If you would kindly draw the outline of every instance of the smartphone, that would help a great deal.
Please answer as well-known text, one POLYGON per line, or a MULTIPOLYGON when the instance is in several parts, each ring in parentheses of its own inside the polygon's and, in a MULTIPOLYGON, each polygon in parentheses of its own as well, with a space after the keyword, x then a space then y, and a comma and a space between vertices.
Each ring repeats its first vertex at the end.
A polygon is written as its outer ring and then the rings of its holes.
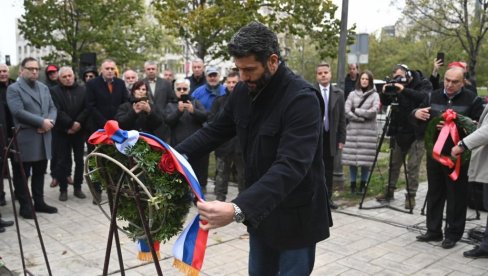
POLYGON ((179 99, 179 101, 181 101, 185 103, 189 101, 189 99, 190 99, 188 94, 182 94, 179 99))
POLYGON ((444 52, 438 52, 437 55, 436 59, 439 60, 441 60, 441 66, 444 65, 444 60, 445 56, 444 52))

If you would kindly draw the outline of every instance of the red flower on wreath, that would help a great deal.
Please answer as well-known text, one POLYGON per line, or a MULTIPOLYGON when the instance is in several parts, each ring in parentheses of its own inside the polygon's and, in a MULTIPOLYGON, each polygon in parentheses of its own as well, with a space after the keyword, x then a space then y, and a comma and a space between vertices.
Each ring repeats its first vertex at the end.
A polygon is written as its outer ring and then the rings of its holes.
POLYGON ((176 167, 173 159, 170 154, 166 153, 163 153, 161 157, 161 159, 158 165, 159 168, 169 174, 173 174, 175 171, 176 167))

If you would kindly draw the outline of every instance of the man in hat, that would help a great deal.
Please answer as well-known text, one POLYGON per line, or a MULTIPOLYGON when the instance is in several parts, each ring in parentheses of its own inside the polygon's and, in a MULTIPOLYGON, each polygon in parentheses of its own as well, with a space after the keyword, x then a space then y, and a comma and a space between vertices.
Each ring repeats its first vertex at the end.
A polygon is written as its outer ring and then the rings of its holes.
POLYGON ((50 89, 55 86, 58 85, 58 70, 59 70, 58 66, 54 65, 55 64, 51 64, 47 66, 45 70, 45 74, 46 78, 44 83, 48 86, 49 90, 50 89))

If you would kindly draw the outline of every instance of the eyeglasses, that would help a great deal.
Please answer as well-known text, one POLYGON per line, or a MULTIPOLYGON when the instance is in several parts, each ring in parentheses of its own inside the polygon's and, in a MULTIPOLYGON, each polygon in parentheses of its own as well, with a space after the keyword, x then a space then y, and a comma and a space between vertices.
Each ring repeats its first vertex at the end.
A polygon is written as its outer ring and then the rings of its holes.
POLYGON ((23 68, 31 72, 35 71, 39 71, 40 69, 37 67, 25 67, 23 68))
POLYGON ((189 89, 185 87, 179 87, 178 86, 177 91, 186 91, 189 89))

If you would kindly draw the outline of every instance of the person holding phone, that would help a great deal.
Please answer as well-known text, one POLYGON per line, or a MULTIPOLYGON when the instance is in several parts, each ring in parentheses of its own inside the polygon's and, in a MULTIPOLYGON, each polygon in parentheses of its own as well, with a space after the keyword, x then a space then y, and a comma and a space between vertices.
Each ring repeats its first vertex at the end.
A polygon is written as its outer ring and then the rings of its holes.
MULTIPOLYGON (((174 87, 174 91, 176 96, 176 100, 168 103, 165 109, 165 122, 169 125, 171 133, 170 145, 174 146, 178 144, 198 130, 203 127, 203 125, 207 120, 207 111, 201 102, 196 99, 191 100, 189 97, 190 87, 190 81, 187 79, 176 79, 174 87)), ((199 183, 204 183, 202 178, 206 178, 208 174, 208 155, 207 157, 191 158, 188 160, 196 175, 199 183)))
POLYGON ((146 132, 155 135, 155 131, 159 128, 163 121, 162 115, 156 110, 148 98, 148 88, 146 83, 142 80, 136 82, 132 85, 130 101, 119 106, 118 110, 115 116, 115 120, 117 120, 121 129, 130 130, 136 130, 146 132))
MULTIPOLYGON (((434 90, 439 89, 445 87, 440 77, 439 73, 440 67, 444 65, 445 59, 445 54, 442 52, 438 52, 433 64, 434 68, 431 75, 429 79, 432 84, 434 90)), ((477 90, 476 81, 470 76, 469 71, 469 67, 467 63, 463 61, 453 61, 447 65, 447 69, 451 68, 456 67, 463 69, 464 75, 464 87, 469 90, 473 91, 477 96, 477 90)))

